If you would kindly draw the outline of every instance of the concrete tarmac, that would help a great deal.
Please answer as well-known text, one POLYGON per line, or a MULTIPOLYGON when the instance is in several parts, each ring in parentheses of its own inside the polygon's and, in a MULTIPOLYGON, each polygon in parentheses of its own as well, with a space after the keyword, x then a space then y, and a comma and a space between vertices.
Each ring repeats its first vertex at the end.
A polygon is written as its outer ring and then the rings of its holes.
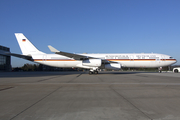
POLYGON ((139 72, 101 72, 97 75, 90 75, 86 72, 0 72, 0 120, 180 120, 180 73, 161 73, 139 72))

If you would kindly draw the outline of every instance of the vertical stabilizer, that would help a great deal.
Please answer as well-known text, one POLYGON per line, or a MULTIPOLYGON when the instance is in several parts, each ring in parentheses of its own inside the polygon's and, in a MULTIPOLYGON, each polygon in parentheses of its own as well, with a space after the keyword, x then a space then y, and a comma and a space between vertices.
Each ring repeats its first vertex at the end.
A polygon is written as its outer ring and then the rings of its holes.
POLYGON ((26 55, 31 56, 33 54, 44 54, 44 53, 38 50, 22 33, 15 33, 15 35, 19 44, 20 47, 23 55, 26 55))

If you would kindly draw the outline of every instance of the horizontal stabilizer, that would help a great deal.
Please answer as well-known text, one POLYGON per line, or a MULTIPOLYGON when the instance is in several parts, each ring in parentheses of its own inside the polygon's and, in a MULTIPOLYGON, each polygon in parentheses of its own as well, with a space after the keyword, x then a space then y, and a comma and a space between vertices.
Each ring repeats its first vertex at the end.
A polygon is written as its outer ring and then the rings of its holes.
POLYGON ((21 58, 28 60, 32 60, 32 57, 30 56, 18 54, 8 52, 8 53, 5 54, 8 55, 21 58))

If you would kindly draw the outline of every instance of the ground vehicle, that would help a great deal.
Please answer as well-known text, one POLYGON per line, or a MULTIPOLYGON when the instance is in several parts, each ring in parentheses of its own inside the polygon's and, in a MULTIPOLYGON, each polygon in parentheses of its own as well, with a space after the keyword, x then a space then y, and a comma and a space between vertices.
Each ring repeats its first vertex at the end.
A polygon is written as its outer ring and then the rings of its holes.
POLYGON ((177 68, 173 68, 173 72, 176 73, 180 72, 180 67, 175 67, 177 68))

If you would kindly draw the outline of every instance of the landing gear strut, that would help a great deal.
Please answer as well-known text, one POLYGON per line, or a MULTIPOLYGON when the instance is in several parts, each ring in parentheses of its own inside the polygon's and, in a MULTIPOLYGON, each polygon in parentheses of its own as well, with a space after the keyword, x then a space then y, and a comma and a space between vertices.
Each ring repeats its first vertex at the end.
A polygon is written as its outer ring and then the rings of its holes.
POLYGON ((160 68, 158 69, 160 74, 162 71, 162 67, 158 67, 160 68))

